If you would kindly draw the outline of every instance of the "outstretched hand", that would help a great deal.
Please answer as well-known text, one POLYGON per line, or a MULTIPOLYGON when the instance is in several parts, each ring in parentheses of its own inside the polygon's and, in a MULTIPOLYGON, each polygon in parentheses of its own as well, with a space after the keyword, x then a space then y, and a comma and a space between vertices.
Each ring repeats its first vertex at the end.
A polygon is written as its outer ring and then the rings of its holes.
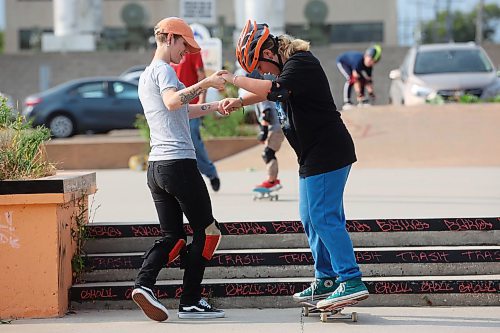
POLYGON ((226 73, 223 73, 222 76, 226 82, 231 83, 233 83, 234 76, 235 75, 229 72, 227 70, 226 73))
POLYGON ((241 108, 242 106, 240 99, 236 98, 225 98, 219 102, 219 108, 220 112, 226 115, 227 115, 241 108))
POLYGON ((209 87, 212 87, 219 90, 224 89, 225 83, 226 82, 223 76, 224 75, 228 73, 228 71, 224 70, 219 70, 211 75, 205 79, 209 87))

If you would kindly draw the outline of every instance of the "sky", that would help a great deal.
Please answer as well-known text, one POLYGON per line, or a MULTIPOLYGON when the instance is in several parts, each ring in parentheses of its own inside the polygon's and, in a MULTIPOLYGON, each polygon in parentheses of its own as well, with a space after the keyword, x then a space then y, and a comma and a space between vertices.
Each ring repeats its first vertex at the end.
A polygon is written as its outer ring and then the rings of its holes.
MULTIPOLYGON (((436 2, 439 10, 444 10, 448 0, 397 0, 398 4, 399 18, 399 43, 403 45, 413 45, 413 33, 420 20, 426 21, 434 18, 436 2)), ((476 6, 479 0, 450 0, 452 5, 452 10, 470 11, 476 6)), ((5 0, 0 0, 0 30, 3 30, 5 26, 5 0)), ((485 0, 485 4, 494 3, 500 6, 500 0, 485 0)), ((497 32, 495 36, 495 41, 500 44, 500 29, 497 29, 497 32)), ((286 0, 290 2, 294 0, 286 0)), ((373 2, 377 0, 369 0, 373 2)))
POLYGON ((0 30, 4 30, 5 24, 5 11, 4 0, 0 0, 0 30))

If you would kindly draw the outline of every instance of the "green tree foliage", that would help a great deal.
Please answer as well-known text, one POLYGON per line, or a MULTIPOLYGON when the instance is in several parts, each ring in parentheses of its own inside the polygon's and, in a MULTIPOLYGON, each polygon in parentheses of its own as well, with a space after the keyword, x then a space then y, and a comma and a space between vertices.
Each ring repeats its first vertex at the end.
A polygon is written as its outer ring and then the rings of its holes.
MULTIPOLYGON (((467 13, 459 11, 455 11, 451 13, 452 38, 456 42, 463 42, 474 41, 475 39, 477 8, 473 12, 467 13)), ((443 11, 438 13, 436 20, 429 21, 423 24, 421 28, 422 32, 422 43, 432 43, 447 42, 447 11, 443 11)), ((491 41, 495 33, 495 28, 498 24, 498 20, 500 19, 500 7, 495 4, 489 4, 484 6, 483 15, 483 40, 487 41, 491 41)))
POLYGON ((4 46, 4 32, 2 31, 0 31, 0 54, 4 53, 3 52, 4 46))

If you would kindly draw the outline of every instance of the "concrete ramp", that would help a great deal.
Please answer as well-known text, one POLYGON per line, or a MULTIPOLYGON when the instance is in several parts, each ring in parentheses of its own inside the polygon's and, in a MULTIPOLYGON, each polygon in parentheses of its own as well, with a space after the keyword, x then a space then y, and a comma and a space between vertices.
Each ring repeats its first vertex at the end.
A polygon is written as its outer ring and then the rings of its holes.
MULTIPOLYGON (((451 104, 438 106, 426 105, 409 107, 395 106, 376 106, 342 111, 342 117, 355 142, 358 159, 355 167, 368 168, 445 167, 500 166, 500 103, 495 104, 451 104)), ((263 146, 260 145, 217 162, 218 170, 231 171, 250 169, 264 170, 263 162, 260 156, 263 146)), ((277 155, 281 170, 297 170, 297 158, 286 141, 277 155)))
POLYGON ((355 141, 360 167, 414 167, 469 166, 500 166, 500 104, 496 104, 453 104, 438 106, 429 105, 410 107, 398 107, 384 106, 350 110, 341 114, 355 141))

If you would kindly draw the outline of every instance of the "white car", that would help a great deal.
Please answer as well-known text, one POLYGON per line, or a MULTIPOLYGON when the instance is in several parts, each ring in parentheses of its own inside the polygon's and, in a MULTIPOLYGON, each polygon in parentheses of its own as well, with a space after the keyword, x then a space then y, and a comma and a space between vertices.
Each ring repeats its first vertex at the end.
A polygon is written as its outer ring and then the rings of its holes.
POLYGON ((448 44, 436 44, 422 45, 411 48, 408 52, 401 67, 390 72, 389 76, 391 80, 389 99, 392 104, 416 105, 422 104, 437 97, 447 102, 456 101, 460 96, 468 94, 480 97, 487 88, 497 84, 497 73, 491 60, 481 47, 473 43, 450 43, 448 44))

